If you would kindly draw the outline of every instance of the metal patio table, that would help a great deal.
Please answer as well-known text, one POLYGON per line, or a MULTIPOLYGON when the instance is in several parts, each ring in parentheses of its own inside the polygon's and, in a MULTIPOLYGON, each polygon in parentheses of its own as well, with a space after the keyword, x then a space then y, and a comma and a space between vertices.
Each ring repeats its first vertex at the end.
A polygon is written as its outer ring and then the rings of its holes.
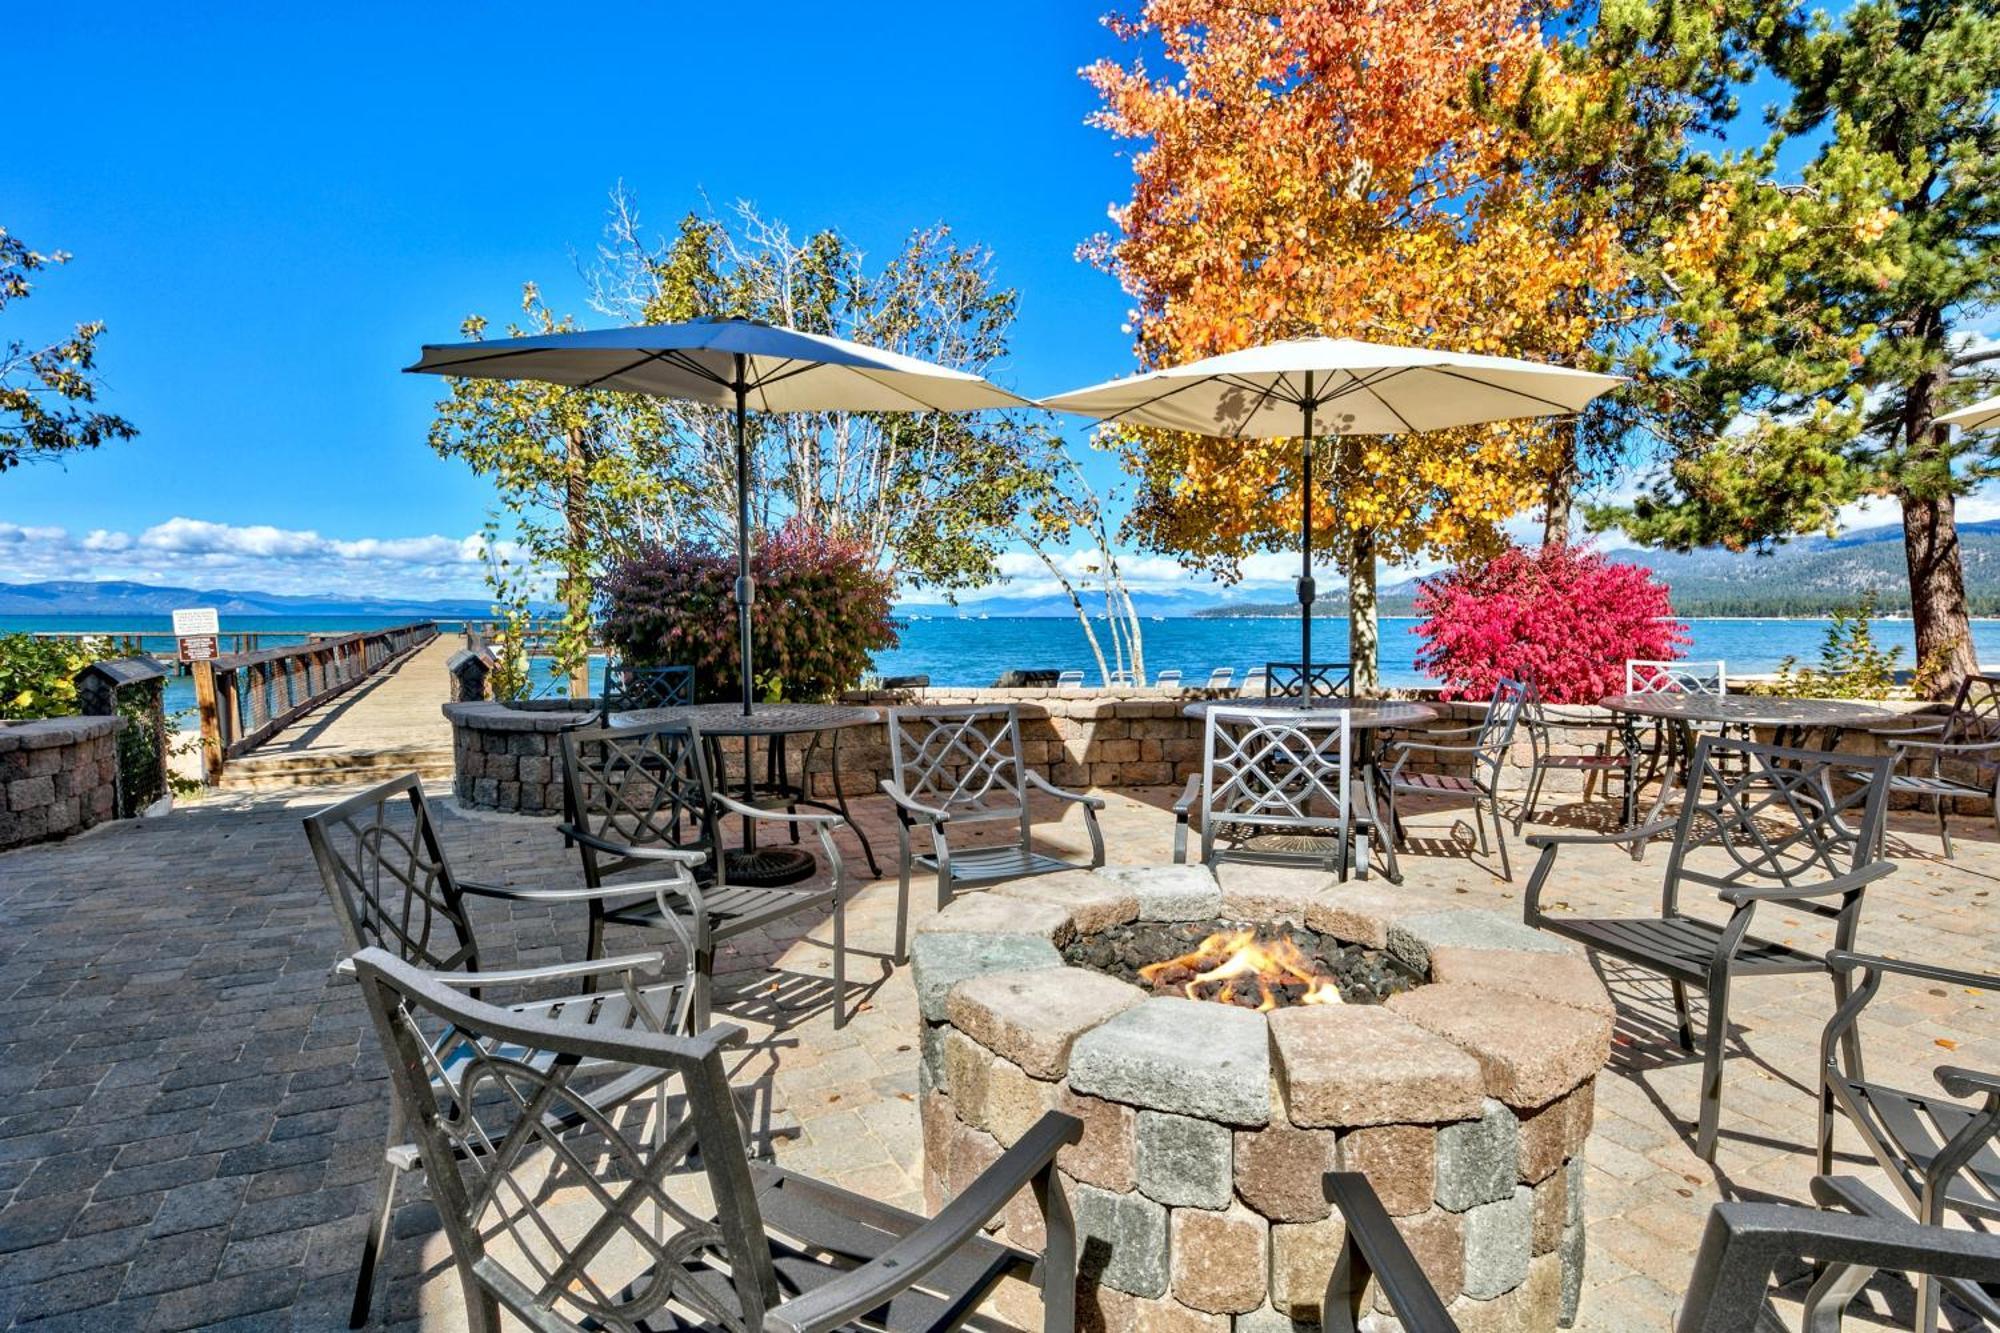
MULTIPOLYGON (((1358 776, 1366 791, 1373 793, 1378 785, 1377 756, 1379 741, 1370 733, 1410 726, 1437 719, 1441 714, 1436 707, 1411 701, 1356 698, 1316 698, 1308 702, 1293 697, 1198 700, 1183 706, 1182 716, 1204 721, 1209 711, 1219 708, 1268 711, 1347 712, 1350 730, 1357 735, 1358 776)), ((1401 876, 1391 859, 1391 868, 1386 873, 1391 882, 1401 883, 1401 876)))
MULTIPOLYGON (((616 712, 609 717, 612 726, 674 724, 689 725, 711 744, 710 757, 717 786, 739 792, 745 804, 807 806, 838 814, 860 843, 873 875, 882 875, 869 842, 851 816, 840 779, 839 736, 843 730, 880 723, 880 709, 858 706, 758 702, 747 717, 734 702, 616 712), (829 737, 829 766, 834 788, 833 804, 811 797, 807 785, 812 758, 823 737, 829 737), (730 781, 719 746, 712 743, 727 737, 743 741, 741 781, 730 781), (788 761, 789 741, 807 736, 796 782, 792 778, 788 761), (765 741, 764 778, 758 779, 754 743, 765 741)), ((744 820, 744 845, 727 853, 729 883, 753 887, 769 887, 799 882, 815 873, 818 860, 804 847, 758 847, 752 822, 744 820)))
POLYGON ((1876 728, 1903 720, 1906 714, 1875 705, 1837 700, 1787 698, 1746 694, 1712 695, 1697 693, 1640 692, 1611 695, 1600 700, 1600 705, 1622 717, 1627 745, 1637 748, 1636 717, 1658 720, 1662 743, 1640 785, 1658 776, 1661 788, 1642 823, 1654 822, 1673 793, 1676 775, 1685 773, 1695 747, 1695 727, 1700 724, 1771 729, 1776 746, 1802 749, 1813 732, 1820 733, 1822 750, 1834 750, 1846 728, 1876 728))

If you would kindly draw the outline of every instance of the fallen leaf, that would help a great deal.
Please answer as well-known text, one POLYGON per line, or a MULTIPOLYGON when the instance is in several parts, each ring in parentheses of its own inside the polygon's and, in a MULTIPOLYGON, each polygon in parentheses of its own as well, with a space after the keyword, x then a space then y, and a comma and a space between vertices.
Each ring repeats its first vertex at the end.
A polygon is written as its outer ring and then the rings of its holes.
POLYGON ((1958 1049, 1958 1044, 1955 1040, 1947 1038, 1939 1038, 1935 1040, 1935 1045, 1947 1050, 1954 1050, 1958 1049))

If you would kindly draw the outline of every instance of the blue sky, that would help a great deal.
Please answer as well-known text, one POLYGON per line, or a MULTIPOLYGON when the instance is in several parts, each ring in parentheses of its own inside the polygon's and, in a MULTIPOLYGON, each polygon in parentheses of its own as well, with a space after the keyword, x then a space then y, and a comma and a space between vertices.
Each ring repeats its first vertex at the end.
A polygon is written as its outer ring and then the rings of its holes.
MULTIPOLYGON (((1076 69, 1115 48, 1089 0, 1016 0, 988 7, 769 3, 754 6, 637 5, 601 12, 522 5, 286 7, 105 5, 60 8, 10 30, 9 100, 38 111, 0 162, 0 223, 33 247, 76 255, 6 316, 12 336, 52 336, 73 320, 101 318, 105 405, 136 422, 141 438, 68 463, 0 475, 0 579, 120 577, 304 591, 478 592, 474 535, 493 501, 488 485, 424 444, 436 383, 398 373, 422 342, 452 340, 464 314, 512 315, 522 280, 539 280, 555 306, 589 320, 571 257, 597 241, 608 189, 623 179, 655 226, 669 227, 686 209, 745 198, 800 231, 833 225, 872 253, 887 253, 911 228, 942 220, 994 252, 998 277, 1022 293, 1013 360, 997 377, 1022 392, 1047 393, 1131 370, 1124 294, 1074 254, 1127 189, 1129 166, 1110 137, 1083 124, 1095 102, 1076 69)), ((1142 569, 1150 583, 1181 579, 1170 561, 1142 569)), ((1272 557, 1270 587, 1290 579, 1289 557, 1272 557)))

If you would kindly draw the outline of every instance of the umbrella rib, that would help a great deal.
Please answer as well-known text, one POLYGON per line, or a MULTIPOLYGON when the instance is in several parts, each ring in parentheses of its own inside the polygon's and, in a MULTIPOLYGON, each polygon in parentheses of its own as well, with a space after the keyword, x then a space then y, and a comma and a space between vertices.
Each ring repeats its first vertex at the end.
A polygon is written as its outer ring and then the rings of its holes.
POLYGON ((643 354, 637 361, 589 380, 581 382, 573 387, 586 390, 596 388, 608 380, 628 374, 645 365, 665 359, 671 354, 666 351, 654 351, 643 354))
POLYGON ((1577 415, 1581 410, 1519 389, 1485 380, 1473 375, 1468 375, 1446 367, 1429 367, 1436 372, 1487 388, 1492 389, 1554 409, 1557 414, 1571 416, 1577 415))
POLYGON ((1411 425, 1407 418, 1375 390, 1375 384, 1394 378, 1405 372, 1401 367, 1370 378, 1350 377, 1351 389, 1344 389, 1338 397, 1348 392, 1365 392, 1383 406, 1402 426, 1406 432, 1415 433, 1417 429, 1411 425))
MULTIPOLYGON (((1187 381, 1165 392, 1153 396, 1099 419, 1103 422, 1116 422, 1132 413, 1141 411, 1176 395, 1222 377, 1205 376, 1187 381)), ((1206 432, 1196 431, 1198 435, 1206 432)))
POLYGON ((880 379, 867 368, 859 367, 851 367, 854 373, 916 405, 913 410, 922 411, 945 411, 916 397, 912 394, 880 379))
MULTIPOLYGON (((1258 389, 1256 398, 1232 431, 1233 436, 1240 437, 1251 421, 1262 407, 1275 393, 1284 377, 1282 371, 1277 378, 1258 389)), ((1225 383, 1229 382, 1227 377, 1218 377, 1225 383)))
POLYGON ((458 366, 469 366, 492 361, 532 355, 550 349, 538 348, 518 348, 494 351, 435 365, 410 367, 409 370, 430 373, 445 373, 458 366))

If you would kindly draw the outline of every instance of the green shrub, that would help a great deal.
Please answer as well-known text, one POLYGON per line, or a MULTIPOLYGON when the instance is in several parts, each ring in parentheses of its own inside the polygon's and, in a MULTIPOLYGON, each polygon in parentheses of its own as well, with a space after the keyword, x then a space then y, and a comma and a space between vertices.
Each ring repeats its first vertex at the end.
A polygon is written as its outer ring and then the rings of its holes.
MULTIPOLYGON (((760 543, 752 558, 757 585, 753 611, 756 696, 765 701, 823 702, 860 683, 874 653, 898 643, 891 611, 894 577, 878 569, 861 544, 826 536, 795 520, 760 543)), ((696 543, 646 549, 617 563, 599 584, 607 603, 602 634, 626 662, 638 665, 685 665, 693 668, 698 701, 726 701, 740 697, 740 666, 734 586, 735 553, 696 543)))
POLYGON ((28 634, 0 635, 0 718, 27 720, 76 715, 78 708, 74 676, 101 656, 84 641, 61 639, 40 639, 28 634))
POLYGON ((1884 648, 1874 641, 1871 628, 1877 600, 1871 591, 1857 608, 1835 611, 1821 648, 1818 667, 1800 667, 1794 656, 1782 660, 1772 692, 1783 696, 1846 699, 1881 699, 1898 692, 1896 674, 1902 647, 1884 648))

